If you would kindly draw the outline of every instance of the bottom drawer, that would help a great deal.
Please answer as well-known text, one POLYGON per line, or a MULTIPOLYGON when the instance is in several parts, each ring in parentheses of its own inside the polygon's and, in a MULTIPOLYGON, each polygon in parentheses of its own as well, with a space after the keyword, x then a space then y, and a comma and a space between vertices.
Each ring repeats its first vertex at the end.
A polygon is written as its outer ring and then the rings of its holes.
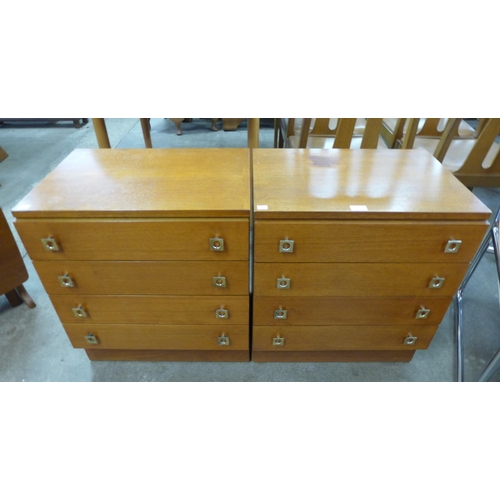
POLYGON ((310 351, 333 350, 407 350, 426 349, 429 345, 438 326, 413 326, 409 327, 401 326, 288 326, 284 327, 264 326, 253 326, 253 350, 264 351, 310 351), (406 345, 405 340, 409 336, 416 338, 412 343, 406 345))
POLYGON ((235 325, 225 329, 216 326, 166 325, 75 325, 65 324, 64 327, 73 347, 89 349, 117 349, 150 350, 244 350, 248 351, 249 347, 248 325, 235 325))

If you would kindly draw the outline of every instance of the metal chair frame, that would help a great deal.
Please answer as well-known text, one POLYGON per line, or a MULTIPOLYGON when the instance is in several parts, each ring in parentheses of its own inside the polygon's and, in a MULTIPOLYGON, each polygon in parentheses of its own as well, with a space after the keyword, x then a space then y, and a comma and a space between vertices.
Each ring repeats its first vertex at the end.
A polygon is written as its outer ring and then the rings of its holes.
MULTIPOLYGON (((463 305, 463 296, 465 288, 485 253, 487 252, 491 241, 493 248, 497 270, 498 284, 500 288, 500 267, 499 244, 499 233, 500 207, 497 212, 494 220, 484 238, 470 266, 468 271, 457 292, 454 299, 455 319, 455 330, 457 341, 457 378, 458 382, 464 382, 464 360, 463 337, 462 327, 463 305)), ((500 350, 498 350, 478 378, 477 382, 484 382, 489 381, 500 367, 500 350)))

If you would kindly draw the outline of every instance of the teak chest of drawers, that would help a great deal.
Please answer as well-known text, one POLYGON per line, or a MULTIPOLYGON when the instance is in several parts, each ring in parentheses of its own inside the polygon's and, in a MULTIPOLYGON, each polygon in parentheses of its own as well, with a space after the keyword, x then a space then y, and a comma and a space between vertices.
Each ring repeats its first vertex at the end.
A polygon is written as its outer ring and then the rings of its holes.
POLYGON ((130 360, 249 361, 249 260, 250 170, 249 149, 185 149, 121 150, 99 149, 74 151, 13 209, 16 227, 73 346, 85 349, 91 360, 130 360))
POLYGON ((254 289, 252 357, 253 361, 410 361, 416 350, 428 347, 487 229, 491 211, 425 150, 378 150, 262 149, 253 151, 254 219, 254 289))

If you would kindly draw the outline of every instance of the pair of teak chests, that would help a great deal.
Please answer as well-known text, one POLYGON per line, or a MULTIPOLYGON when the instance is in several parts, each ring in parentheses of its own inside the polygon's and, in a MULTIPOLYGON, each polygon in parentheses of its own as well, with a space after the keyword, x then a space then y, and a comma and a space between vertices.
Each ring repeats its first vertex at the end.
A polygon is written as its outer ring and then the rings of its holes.
POLYGON ((74 151, 13 209, 17 229, 74 348, 84 348, 91 360, 281 361, 410 361, 416 349, 427 349, 488 228, 489 209, 427 152, 415 150, 221 149, 100 149, 74 151))

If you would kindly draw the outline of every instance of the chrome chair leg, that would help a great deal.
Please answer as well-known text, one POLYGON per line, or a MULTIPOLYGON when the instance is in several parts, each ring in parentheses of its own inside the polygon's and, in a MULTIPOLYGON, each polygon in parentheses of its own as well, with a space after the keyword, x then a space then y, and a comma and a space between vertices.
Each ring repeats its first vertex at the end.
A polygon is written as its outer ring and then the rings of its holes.
MULTIPOLYGON (((497 271, 498 283, 500 287, 500 270, 499 241, 499 236, 498 227, 500 219, 500 206, 494 220, 483 240, 454 298, 455 314, 455 330, 457 341, 457 382, 464 382, 464 361, 463 338, 462 326, 463 322, 463 295, 465 288, 485 253, 488 251, 491 242, 493 249, 497 271)), ((481 374, 478 381, 483 381, 490 380, 496 371, 500 366, 500 349, 481 374)))

